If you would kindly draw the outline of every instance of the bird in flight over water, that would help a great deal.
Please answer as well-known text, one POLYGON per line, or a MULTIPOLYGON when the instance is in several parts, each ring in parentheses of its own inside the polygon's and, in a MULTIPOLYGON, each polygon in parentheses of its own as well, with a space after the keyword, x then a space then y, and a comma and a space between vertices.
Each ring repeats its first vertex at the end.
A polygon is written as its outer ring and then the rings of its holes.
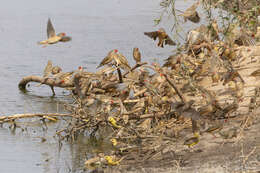
POLYGON ((60 33, 59 32, 56 36, 55 30, 50 19, 49 17, 47 25, 47 40, 41 41, 37 43, 45 45, 50 44, 54 44, 58 42, 66 42, 71 40, 71 37, 67 36, 66 35, 64 32, 60 33))
POLYGON ((144 32, 144 35, 146 35, 151 38, 155 41, 157 38, 158 36, 159 41, 157 45, 158 47, 162 47, 163 49, 165 43, 166 44, 171 45, 173 46, 177 44, 168 36, 168 35, 163 28, 161 28, 157 31, 149 32, 144 32))

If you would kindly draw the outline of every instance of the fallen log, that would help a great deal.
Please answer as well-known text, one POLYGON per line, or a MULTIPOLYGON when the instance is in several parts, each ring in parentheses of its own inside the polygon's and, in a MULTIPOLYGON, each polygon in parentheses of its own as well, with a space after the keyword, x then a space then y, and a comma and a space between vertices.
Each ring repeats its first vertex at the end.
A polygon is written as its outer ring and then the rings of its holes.
POLYGON ((53 88, 54 87, 62 87, 60 88, 74 87, 74 85, 71 81, 67 80, 63 81, 58 80, 58 81, 54 78, 46 78, 38 76, 33 76, 34 75, 30 76, 27 76, 23 78, 22 79, 19 83, 18 86, 20 90, 26 90, 26 85, 31 82, 36 82, 38 83, 47 85, 51 87, 53 94, 54 96, 55 94, 53 88))
POLYGON ((62 117, 66 116, 69 117, 73 117, 73 114, 68 114, 52 113, 36 113, 34 114, 18 114, 6 116, 0 116, 0 123, 2 123, 12 121, 16 119, 25 118, 41 117, 43 118, 54 117, 62 117))

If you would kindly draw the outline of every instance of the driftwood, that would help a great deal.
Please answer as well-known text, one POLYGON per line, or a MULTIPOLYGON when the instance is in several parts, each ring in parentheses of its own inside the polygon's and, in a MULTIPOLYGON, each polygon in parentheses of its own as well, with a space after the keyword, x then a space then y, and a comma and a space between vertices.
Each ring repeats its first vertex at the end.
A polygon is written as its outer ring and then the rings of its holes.
POLYGON ((51 87, 53 94, 54 96, 55 94, 53 87, 62 87, 60 88, 74 87, 74 85, 71 81, 67 81, 67 80, 63 82, 58 81, 52 78, 46 78, 38 76, 33 76, 34 75, 30 76, 27 76, 23 78, 22 79, 19 83, 18 86, 20 90, 26 90, 26 85, 31 82, 37 82, 42 84, 49 85, 51 87))
POLYGON ((2 123, 12 121, 16 119, 25 118, 42 117, 40 118, 56 117, 61 117, 65 116, 72 117, 74 116, 72 114, 68 114, 52 113, 36 113, 34 114, 18 114, 7 116, 0 116, 0 123, 2 123))

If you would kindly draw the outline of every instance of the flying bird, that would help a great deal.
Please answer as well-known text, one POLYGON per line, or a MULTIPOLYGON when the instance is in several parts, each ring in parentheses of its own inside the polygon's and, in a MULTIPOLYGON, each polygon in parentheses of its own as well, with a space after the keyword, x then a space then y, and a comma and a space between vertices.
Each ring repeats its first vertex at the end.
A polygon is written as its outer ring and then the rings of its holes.
POLYGON ((146 35, 154 40, 156 40, 158 36, 159 41, 157 45, 158 47, 162 47, 163 49, 164 45, 165 44, 172 45, 176 45, 176 44, 168 35, 163 28, 161 28, 157 31, 149 32, 144 32, 144 35, 146 35))
POLYGON ((58 42, 66 42, 71 40, 71 37, 67 36, 66 35, 64 32, 60 33, 59 32, 56 36, 55 30, 50 19, 49 17, 47 25, 47 40, 41 41, 37 43, 45 45, 50 44, 54 44, 58 42))
POLYGON ((200 18, 197 11, 196 10, 200 2, 198 1, 195 3, 190 7, 182 14, 180 15, 184 17, 184 18, 185 23, 188 19, 189 20, 194 23, 196 23, 200 22, 200 18))

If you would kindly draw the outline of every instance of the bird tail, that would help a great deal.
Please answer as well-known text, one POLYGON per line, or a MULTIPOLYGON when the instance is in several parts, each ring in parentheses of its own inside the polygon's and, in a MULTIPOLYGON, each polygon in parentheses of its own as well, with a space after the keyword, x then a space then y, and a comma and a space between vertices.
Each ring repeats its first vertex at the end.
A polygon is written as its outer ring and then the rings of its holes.
POLYGON ((46 40, 42 41, 37 42, 37 44, 48 44, 48 41, 46 40))

